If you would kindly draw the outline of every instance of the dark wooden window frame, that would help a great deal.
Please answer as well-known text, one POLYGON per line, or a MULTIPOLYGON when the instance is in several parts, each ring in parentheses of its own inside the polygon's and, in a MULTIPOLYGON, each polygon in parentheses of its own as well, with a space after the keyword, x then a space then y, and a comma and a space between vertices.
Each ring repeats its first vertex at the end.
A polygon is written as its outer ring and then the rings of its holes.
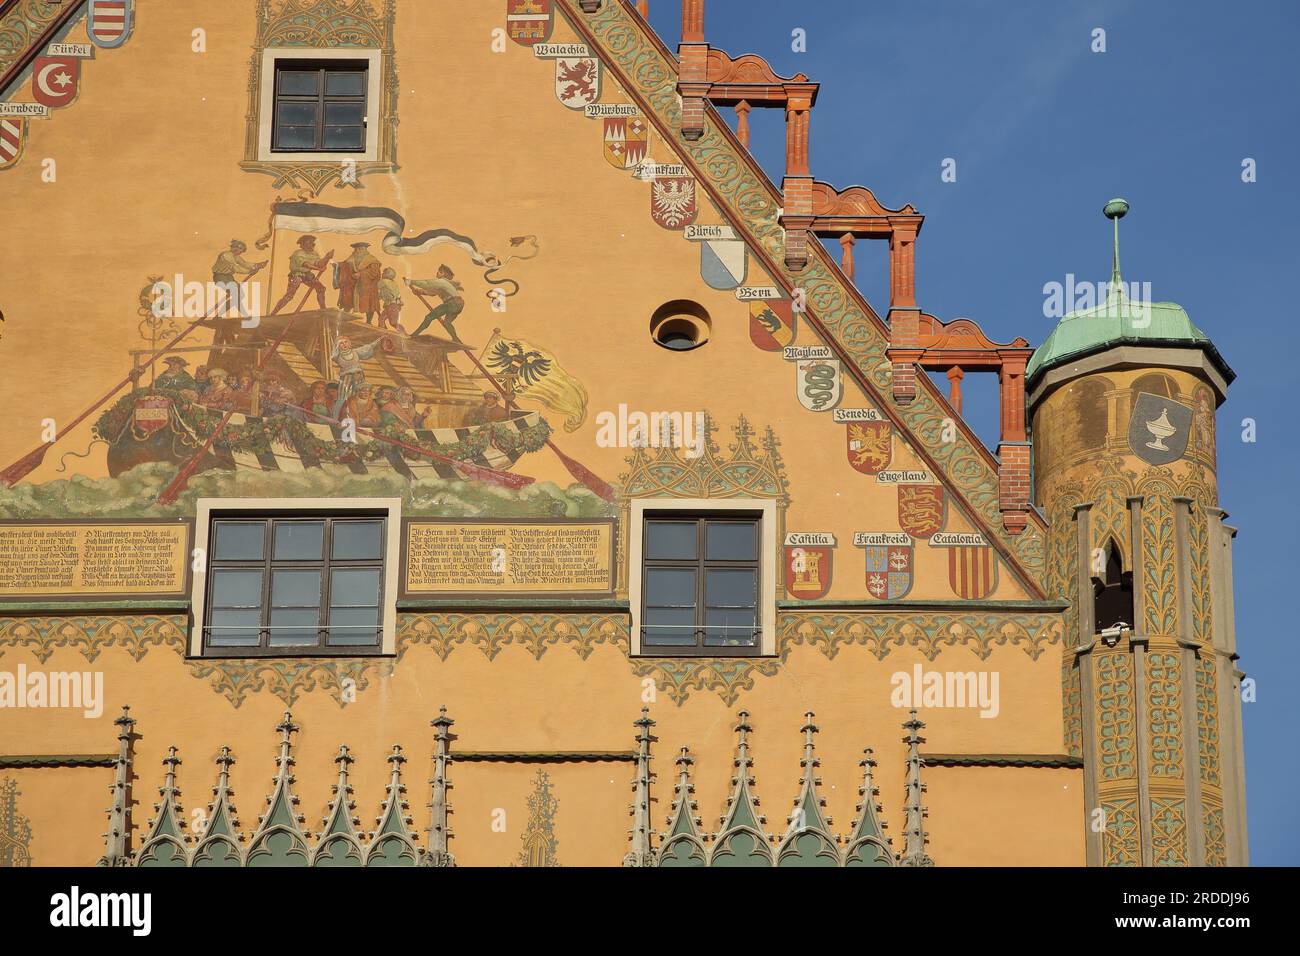
POLYGON ((332 59, 315 60, 293 59, 274 60, 271 130, 271 153, 348 153, 365 154, 370 133, 368 121, 370 61, 364 60, 332 59), (315 131, 315 146, 279 146, 280 129, 279 108, 282 103, 316 103, 318 110, 315 131), (326 107, 331 104, 359 104, 362 108, 362 144, 357 147, 329 147, 324 144, 326 121, 326 107), (303 73, 314 72, 319 74, 318 93, 314 95, 284 93, 281 89, 281 76, 283 72, 303 73), (327 94, 326 89, 326 73, 360 73, 363 78, 363 92, 359 94, 327 94))
POLYGON ((762 655, 763 579, 764 562, 771 558, 764 555, 762 545, 762 513, 730 510, 716 512, 663 510, 656 509, 644 511, 642 526, 639 530, 643 544, 641 568, 640 651, 638 657, 747 657, 762 655), (646 625, 647 571, 658 568, 696 570, 695 625, 696 644, 655 644, 647 639, 646 625), (751 645, 704 644, 707 612, 705 596, 707 570, 752 569, 755 573, 755 621, 751 645), (648 524, 653 521, 695 522, 696 526, 696 560, 647 558, 648 524), (709 522, 752 524, 755 540, 755 559, 743 561, 708 559, 706 555, 706 527, 709 522))
POLYGON ((392 533, 388 511, 304 510, 266 511, 213 511, 209 516, 207 574, 202 623, 202 656, 231 658, 262 657, 294 658, 335 656, 350 657, 383 655, 383 639, 388 536, 392 533), (377 569, 379 573, 378 620, 373 644, 330 645, 325 643, 330 605, 331 570, 336 569, 377 569), (214 600, 214 570, 260 570, 263 574, 258 645, 212 646, 208 639, 214 600), (321 569, 321 577, 317 644, 270 646, 269 641, 272 571, 321 569), (273 559, 275 522, 291 523, 323 519, 324 525, 321 559, 273 559), (215 559, 216 524, 229 521, 263 522, 263 557, 259 560, 215 559), (334 522, 380 521, 379 559, 335 559, 330 556, 334 522))

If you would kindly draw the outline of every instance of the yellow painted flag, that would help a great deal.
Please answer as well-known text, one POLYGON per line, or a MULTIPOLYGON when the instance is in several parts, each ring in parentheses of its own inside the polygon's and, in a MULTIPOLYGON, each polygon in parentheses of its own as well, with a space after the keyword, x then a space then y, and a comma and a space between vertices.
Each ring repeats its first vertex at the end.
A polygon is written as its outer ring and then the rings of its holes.
POLYGON ((565 416, 564 429, 569 432, 577 430, 586 419, 588 396, 582 383, 565 371, 551 351, 519 339, 504 335, 496 329, 483 350, 482 362, 492 375, 503 382, 509 381, 513 386, 515 398, 532 400, 565 416))

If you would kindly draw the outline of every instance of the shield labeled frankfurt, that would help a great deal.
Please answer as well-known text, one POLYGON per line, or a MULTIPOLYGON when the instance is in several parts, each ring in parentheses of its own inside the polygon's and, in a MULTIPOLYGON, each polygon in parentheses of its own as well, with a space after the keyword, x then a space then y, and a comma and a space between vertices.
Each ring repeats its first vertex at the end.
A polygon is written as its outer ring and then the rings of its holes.
POLYGON ((522 45, 529 46, 546 41, 551 35, 553 24, 553 13, 552 0, 507 0, 507 31, 511 39, 522 45))
POLYGON ((814 600, 825 596, 831 586, 833 554, 835 542, 834 536, 829 533, 791 533, 786 536, 784 551, 785 557, 785 584, 787 593, 794 598, 802 600, 814 600))
POLYGON ((897 509, 900 527, 915 539, 927 539, 942 530, 946 515, 946 502, 943 485, 921 484, 899 484, 897 509))
POLYGON ((134 431, 146 435, 150 434, 167 424, 169 420, 171 404, 168 398, 158 395, 152 395, 139 398, 135 403, 133 417, 134 431))
POLYGON ((834 409, 843 396, 843 382, 840 362, 835 359, 810 359, 797 361, 797 392, 800 403, 811 411, 826 411, 834 409))
POLYGON ((17 164, 22 155, 25 142, 26 126, 26 118, 5 116, 0 118, 0 169, 5 169, 17 164))
POLYGON ((1129 445, 1134 454, 1150 465, 1164 465, 1181 459, 1186 451, 1195 412, 1193 408, 1168 398, 1143 392, 1139 393, 1131 414, 1128 437, 1129 445))
POLYGON ((665 229, 679 230, 694 221, 697 213, 696 198, 696 184, 691 176, 667 176, 654 178, 651 185, 651 214, 654 221, 665 229))
POLYGON ((604 118, 604 158, 615 168, 629 170, 634 169, 643 162, 648 152, 649 128, 645 119, 638 114, 625 116, 608 117, 604 118))
POLYGON ((99 47, 109 49, 119 47, 129 38, 133 25, 133 0, 90 0, 88 19, 88 33, 91 40, 99 47))
POLYGON ((865 584, 867 592, 874 600, 895 600, 906 596, 912 586, 914 574, 914 547, 907 534, 900 532, 858 532, 854 538, 854 545, 864 547, 865 559, 865 584))
POLYGON ((68 56, 41 56, 34 60, 32 68, 32 93, 36 102, 50 108, 60 108, 70 105, 78 94, 80 75, 80 58, 68 56))
POLYGON ((886 421, 849 421, 846 426, 848 461, 854 469, 865 474, 874 475, 888 467, 892 459, 893 430, 891 422, 886 421))
POLYGON ((794 343, 796 332, 796 317, 793 312, 793 301, 784 299, 750 300, 750 339, 759 348, 766 351, 781 351, 787 346, 794 343))
POLYGON ((997 578, 997 558, 984 535, 977 533, 939 533, 931 537, 931 546, 946 548, 948 552, 949 583, 954 593, 963 600, 982 600, 995 590, 997 578))
POLYGON ((579 110, 596 101, 600 94, 601 77, 599 61, 590 57, 570 58, 555 58, 555 89, 557 97, 562 104, 571 109, 579 110))

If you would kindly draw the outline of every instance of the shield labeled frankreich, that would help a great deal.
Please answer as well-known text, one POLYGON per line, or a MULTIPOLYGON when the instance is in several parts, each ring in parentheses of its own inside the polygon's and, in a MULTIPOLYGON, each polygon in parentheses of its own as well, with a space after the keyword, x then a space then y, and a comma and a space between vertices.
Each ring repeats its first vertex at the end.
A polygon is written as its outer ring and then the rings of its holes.
POLYGON ((655 178, 651 184, 651 214, 654 221, 663 228, 674 230, 680 230, 694 221, 697 213, 695 180, 689 176, 666 176, 655 178))
POLYGON ((794 342, 796 335, 796 317, 793 312, 793 300, 777 299, 760 300, 756 299, 749 302, 750 316, 750 338, 754 345, 765 351, 781 351, 794 342))
POLYGON ((1128 438, 1130 449, 1141 459, 1151 465, 1167 464, 1181 459, 1186 452, 1195 412, 1193 408, 1169 398, 1147 393, 1138 393, 1130 419, 1128 438))
POLYGON ((560 57, 555 59, 555 91, 558 99, 567 108, 579 110, 596 101, 600 93, 601 78, 600 65, 598 59, 587 57, 572 58, 560 57))
POLYGON ((93 43, 102 48, 111 49, 121 46, 129 38, 133 25, 133 0, 90 0, 89 7, 87 32, 93 43))
POLYGON ((511 39, 522 45, 530 46, 547 41, 551 35, 553 24, 553 13, 552 0, 507 0, 507 32, 511 39))
POLYGON ((982 600, 995 590, 997 578, 997 560, 992 548, 984 545, 961 545, 947 546, 949 582, 954 594, 964 600, 982 600))
POLYGON ((893 429, 890 421, 851 421, 846 424, 847 452, 849 463, 856 470, 865 474, 874 475, 888 467, 892 459, 893 429))
POLYGON ((843 394, 843 385, 840 361, 833 359, 808 359, 796 361, 797 379, 796 383, 799 401, 806 408, 813 411, 826 411, 834 409, 839 403, 843 394))
POLYGON ((21 117, 3 116, 0 120, 0 170, 6 169, 17 164, 22 155, 25 141, 27 119, 21 117))
POLYGON ((869 533, 863 532, 855 535, 854 544, 864 548, 865 562, 865 587, 870 597, 877 600, 894 600, 904 598, 910 591, 914 577, 914 547, 908 535, 902 532, 883 532, 869 533))
POLYGON ((829 534, 788 534, 784 548, 785 560, 785 587, 790 597, 802 600, 814 600, 825 596, 831 587, 834 546, 834 537, 829 534))
POLYGON ((897 507, 900 528, 916 539, 927 539, 943 529, 946 512, 946 502, 943 486, 934 484, 898 484, 897 489, 898 494, 897 507))
POLYGON ((61 108, 70 105, 76 98, 79 87, 81 58, 66 56, 41 56, 34 60, 32 68, 32 95, 36 102, 50 108, 61 108))
POLYGON ((633 170, 644 161, 648 151, 649 135, 648 124, 644 118, 638 113, 633 115, 609 117, 604 118, 604 158, 616 169, 633 170))

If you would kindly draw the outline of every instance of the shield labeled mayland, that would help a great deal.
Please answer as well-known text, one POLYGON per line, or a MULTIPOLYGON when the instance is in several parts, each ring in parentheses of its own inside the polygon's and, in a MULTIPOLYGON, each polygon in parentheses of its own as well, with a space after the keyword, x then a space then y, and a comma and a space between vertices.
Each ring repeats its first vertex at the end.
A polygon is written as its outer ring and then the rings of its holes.
POLYGON ((1151 465, 1162 465, 1176 461, 1185 455, 1195 412, 1193 408, 1168 398, 1147 393, 1139 393, 1131 414, 1128 438, 1130 449, 1141 459, 1151 465))
POLYGON ((555 58, 555 91, 558 99, 565 106, 571 109, 579 110, 596 101, 599 97, 601 80, 600 65, 597 59, 588 57, 572 58, 555 58))
POLYGON ((27 122, 25 118, 17 117, 0 117, 0 170, 8 168, 16 164, 22 156, 25 140, 27 122))
POLYGON ((759 300, 750 300, 750 323, 749 327, 751 341, 759 348, 766 351, 781 351, 787 346, 793 344, 796 334, 796 318, 793 312, 793 300, 777 299, 759 300))
POLYGON ((511 39, 522 45, 529 46, 547 41, 551 35, 553 24, 553 13, 552 0, 507 0, 507 31, 511 39))
POLYGON ((689 176, 656 177, 651 183, 651 214, 654 221, 663 228, 674 230, 680 230, 695 220, 697 212, 696 197, 696 184, 694 178, 689 176))
POLYGON ((900 599, 909 593, 913 583, 914 545, 887 544, 878 546, 874 545, 865 547, 865 584, 867 592, 873 599, 890 600, 900 599))
POLYGON ((785 576, 787 593, 793 598, 804 600, 814 600, 825 596, 829 590, 832 578, 833 546, 812 546, 805 544, 786 544, 785 549, 785 576))
POLYGON ((133 0, 90 0, 87 29, 90 39, 99 47, 109 49, 119 47, 129 38, 133 24, 133 0))
POLYGON ((892 459, 893 430, 892 423, 888 421, 851 421, 846 424, 847 450, 848 461, 855 470, 865 474, 874 475, 888 467, 892 459))
POLYGON ((835 359, 810 359, 796 361, 798 401, 806 408, 813 411, 828 411, 834 409, 843 397, 843 382, 840 362, 835 359))
POLYGON ((634 169, 643 162, 648 152, 649 128, 645 119, 639 113, 633 115, 609 117, 604 118, 604 158, 615 168, 629 170, 634 169))
POLYGON ((946 512, 946 502, 943 485, 927 484, 898 484, 897 489, 898 494, 897 507, 900 527, 915 539, 926 539, 943 529, 946 512))
POLYGON ((36 102, 52 109, 68 106, 75 100, 79 89, 81 58, 66 56, 41 56, 34 60, 32 68, 32 95, 36 102))

